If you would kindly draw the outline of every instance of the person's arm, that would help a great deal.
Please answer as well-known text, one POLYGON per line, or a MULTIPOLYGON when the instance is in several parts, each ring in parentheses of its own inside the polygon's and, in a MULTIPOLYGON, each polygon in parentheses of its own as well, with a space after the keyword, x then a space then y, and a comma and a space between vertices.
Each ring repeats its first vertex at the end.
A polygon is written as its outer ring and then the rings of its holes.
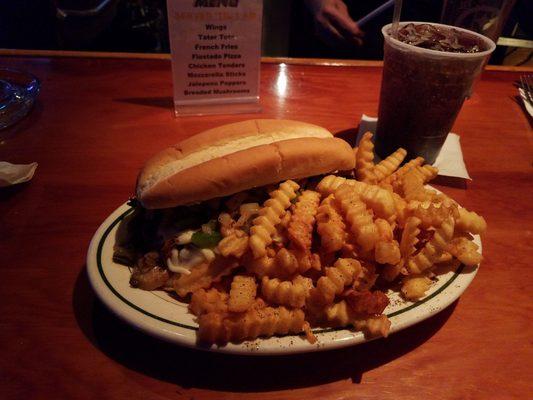
POLYGON ((361 45, 364 34, 359 28, 355 21, 350 17, 347 7, 342 0, 304 0, 307 7, 313 15, 314 19, 316 32, 320 39, 329 45, 335 47, 341 45, 352 44, 361 45))

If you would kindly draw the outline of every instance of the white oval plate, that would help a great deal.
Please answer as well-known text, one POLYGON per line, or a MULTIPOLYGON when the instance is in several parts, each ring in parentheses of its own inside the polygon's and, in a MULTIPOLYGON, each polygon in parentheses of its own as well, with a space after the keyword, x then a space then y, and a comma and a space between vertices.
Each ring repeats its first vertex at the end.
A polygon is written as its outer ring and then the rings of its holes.
MULTIPOLYGON (((133 326, 155 337, 181 345, 206 350, 207 347, 197 345, 196 338, 197 324, 187 310, 187 304, 176 300, 164 291, 146 291, 133 288, 129 285, 130 269, 112 261, 116 230, 121 220, 134 209, 124 203, 105 220, 95 233, 90 244, 87 257, 87 266, 90 282, 98 297, 119 317, 133 326)), ((461 265, 457 270, 438 275, 426 297, 416 302, 406 301, 396 292, 390 290, 387 294, 391 301, 385 312, 391 322, 391 334, 424 320, 438 313, 457 299, 473 280, 478 268, 467 268, 461 265)), ((222 346, 211 346, 210 350, 219 352, 255 355, 267 355, 299 353, 333 349, 358 344, 368 341, 362 333, 340 328, 313 329, 318 339, 318 343, 310 344, 302 336, 294 335, 278 336, 222 346)), ((474 240, 481 248, 481 240, 477 235, 474 240)))

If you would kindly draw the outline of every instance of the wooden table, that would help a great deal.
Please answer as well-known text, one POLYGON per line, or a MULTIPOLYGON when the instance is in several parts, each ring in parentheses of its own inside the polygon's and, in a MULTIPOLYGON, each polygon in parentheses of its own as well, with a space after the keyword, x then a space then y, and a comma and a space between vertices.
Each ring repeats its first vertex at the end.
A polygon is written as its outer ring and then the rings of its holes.
POLYGON ((132 194, 137 172, 147 156, 183 138, 213 126, 249 118, 291 118, 322 125, 335 132, 353 129, 362 113, 376 115, 381 71, 380 63, 349 63, 335 66, 264 63, 262 67, 261 92, 262 114, 174 118, 171 111, 171 73, 168 59, 121 59, 12 56, 2 58, 0 64, 33 72, 42 80, 42 91, 36 107, 27 119, 9 130, 1 132, 0 159, 16 163, 40 163, 32 183, 0 190, 0 397, 10 399, 80 398, 159 399, 240 398, 340 399, 351 398, 400 399, 527 398, 533 396, 532 311, 531 299, 533 223, 532 124, 515 98, 519 71, 487 70, 477 86, 475 96, 465 104, 453 130, 461 134, 465 161, 473 179, 466 188, 438 186, 465 206, 484 215, 490 226, 483 240, 484 261, 475 280, 459 301, 432 318, 386 339, 342 350, 294 356, 254 358, 203 353, 163 343, 136 331, 116 318, 96 299, 87 281, 85 259, 88 243, 102 219, 132 194))

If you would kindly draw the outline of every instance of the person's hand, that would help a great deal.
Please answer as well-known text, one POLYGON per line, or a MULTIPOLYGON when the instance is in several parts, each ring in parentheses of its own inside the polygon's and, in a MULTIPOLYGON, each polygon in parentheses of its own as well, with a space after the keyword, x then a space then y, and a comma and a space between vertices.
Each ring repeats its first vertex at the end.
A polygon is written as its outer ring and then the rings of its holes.
POLYGON ((306 5, 314 16, 316 33, 322 41, 331 46, 336 47, 351 44, 362 45, 362 38, 364 34, 359 28, 355 21, 353 21, 349 14, 345 3, 341 0, 305 0, 306 5))

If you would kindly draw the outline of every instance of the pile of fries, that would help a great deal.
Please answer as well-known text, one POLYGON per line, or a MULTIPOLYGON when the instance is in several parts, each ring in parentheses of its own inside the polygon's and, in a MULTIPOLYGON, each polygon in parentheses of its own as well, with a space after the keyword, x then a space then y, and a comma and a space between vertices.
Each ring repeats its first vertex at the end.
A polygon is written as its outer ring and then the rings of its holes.
POLYGON ((319 326, 336 327, 352 327, 370 337, 387 336, 391 323, 383 313, 389 302, 385 293, 375 288, 399 287, 404 298, 413 301, 422 298, 428 290, 439 267, 476 266, 482 259, 472 235, 485 232, 486 224, 482 217, 461 207, 452 199, 424 186, 437 175, 437 170, 418 157, 400 167, 407 153, 401 148, 380 163, 374 164, 372 133, 365 133, 355 151, 356 167, 351 175, 340 176, 330 175, 314 181, 295 182, 288 180, 269 192, 269 198, 262 204, 246 202, 246 194, 239 193, 228 200, 227 208, 234 211, 223 212, 218 216, 221 238, 214 249, 216 257, 191 269, 190 274, 179 274, 171 282, 172 290, 184 297, 191 294, 189 309, 197 318, 199 325, 198 340, 209 343, 224 343, 285 334, 305 334, 310 343, 317 341, 310 328, 319 326))

